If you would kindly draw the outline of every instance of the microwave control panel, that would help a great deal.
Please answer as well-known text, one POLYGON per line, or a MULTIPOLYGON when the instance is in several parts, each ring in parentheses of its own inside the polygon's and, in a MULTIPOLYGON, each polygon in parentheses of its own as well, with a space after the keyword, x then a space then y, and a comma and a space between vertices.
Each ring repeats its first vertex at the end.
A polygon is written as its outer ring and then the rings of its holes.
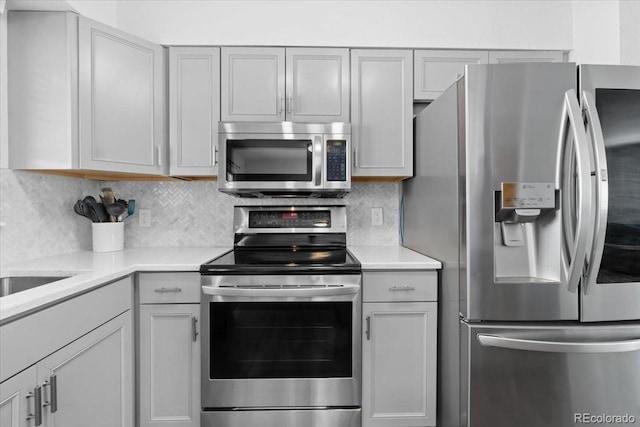
POLYGON ((347 157, 346 148, 347 144, 345 140, 339 140, 333 139, 327 141, 326 177, 326 181, 346 181, 347 163, 347 157))

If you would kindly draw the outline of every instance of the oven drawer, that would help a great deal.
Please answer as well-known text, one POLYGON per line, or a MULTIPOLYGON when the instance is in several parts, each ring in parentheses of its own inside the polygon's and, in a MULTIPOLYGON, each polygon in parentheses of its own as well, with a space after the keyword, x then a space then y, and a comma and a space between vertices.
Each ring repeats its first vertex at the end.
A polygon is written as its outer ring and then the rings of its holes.
POLYGON ((139 273, 138 277, 140 304, 185 303, 200 303, 200 273, 175 273, 171 272, 167 273, 139 273))
POLYGON ((437 301, 437 270, 425 270, 421 271, 387 271, 363 272, 363 302, 382 302, 405 301, 437 301))
POLYGON ((343 427, 361 427, 361 412, 360 408, 329 409, 310 409, 268 410, 205 411, 201 412, 201 427, 243 427, 252 426, 271 427, 294 426, 320 426, 343 427))

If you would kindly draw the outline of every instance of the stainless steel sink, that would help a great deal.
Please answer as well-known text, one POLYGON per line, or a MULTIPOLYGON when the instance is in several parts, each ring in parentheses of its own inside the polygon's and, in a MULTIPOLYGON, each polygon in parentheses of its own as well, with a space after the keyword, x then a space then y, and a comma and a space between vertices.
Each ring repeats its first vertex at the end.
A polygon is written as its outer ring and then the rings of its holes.
POLYGON ((12 277, 5 277, 0 279, 0 297, 2 297, 26 290, 71 277, 72 276, 16 276, 12 277))

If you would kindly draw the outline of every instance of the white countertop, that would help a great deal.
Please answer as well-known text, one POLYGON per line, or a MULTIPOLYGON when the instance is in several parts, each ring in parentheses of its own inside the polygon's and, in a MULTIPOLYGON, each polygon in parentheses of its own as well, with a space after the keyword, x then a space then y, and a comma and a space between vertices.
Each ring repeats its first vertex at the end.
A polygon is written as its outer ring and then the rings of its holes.
MULTIPOLYGON (((229 250, 229 247, 140 247, 115 252, 97 253, 89 251, 75 252, 4 265, 0 269, 0 277, 23 276, 73 276, 68 278, 0 298, 0 323, 38 308, 92 289, 105 283, 139 271, 198 271, 201 264, 214 258, 229 250)), ((361 263, 363 270, 424 269, 435 269, 442 268, 440 262, 400 246, 349 246, 348 248, 361 263)))
POLYGON ((373 270, 398 270, 437 269, 441 268, 441 263, 438 261, 402 246, 389 245, 389 246, 375 245, 369 246, 347 246, 351 252, 360 262, 364 271, 373 270))
POLYGON ((0 298, 0 323, 35 309, 86 291, 108 282, 138 271, 198 271, 201 264, 214 258, 229 250, 229 247, 154 247, 150 248, 133 248, 115 252, 97 253, 89 251, 75 252, 25 261, 2 266, 0 273, 2 277, 21 276, 74 276, 68 278, 0 298))

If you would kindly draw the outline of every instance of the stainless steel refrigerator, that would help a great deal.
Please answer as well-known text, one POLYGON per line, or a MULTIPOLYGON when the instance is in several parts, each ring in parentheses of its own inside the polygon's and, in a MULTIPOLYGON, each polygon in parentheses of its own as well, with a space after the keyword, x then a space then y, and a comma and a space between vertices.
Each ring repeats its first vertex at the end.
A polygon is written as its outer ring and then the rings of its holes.
POLYGON ((466 66, 465 76, 415 117, 415 177, 403 182, 403 245, 441 261, 438 373, 438 426, 501 427, 574 426, 587 423, 605 425, 640 425, 640 67, 534 63, 466 66))

